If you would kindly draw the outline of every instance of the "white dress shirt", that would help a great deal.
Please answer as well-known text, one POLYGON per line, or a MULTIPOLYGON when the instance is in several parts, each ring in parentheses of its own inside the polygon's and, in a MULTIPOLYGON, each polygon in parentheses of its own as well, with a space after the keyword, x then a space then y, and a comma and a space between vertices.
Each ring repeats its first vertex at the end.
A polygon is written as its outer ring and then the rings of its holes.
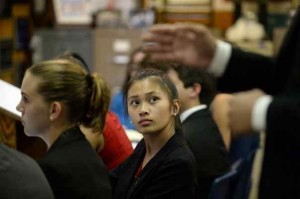
POLYGON ((186 110, 180 114, 180 118, 181 122, 184 122, 190 115, 199 110, 206 109, 207 107, 207 105, 203 104, 202 105, 198 105, 189 109, 186 110))
MULTIPOLYGON (((232 52, 232 48, 230 44, 220 40, 218 40, 217 43, 217 48, 215 54, 211 63, 208 70, 217 76, 217 77, 222 76, 225 71, 226 67, 228 63, 232 52)), ((262 131, 266 130, 266 121, 267 111, 269 106, 272 101, 272 97, 270 95, 266 95, 257 99, 254 105, 254 107, 251 114, 251 122, 253 130, 258 131, 262 131)))

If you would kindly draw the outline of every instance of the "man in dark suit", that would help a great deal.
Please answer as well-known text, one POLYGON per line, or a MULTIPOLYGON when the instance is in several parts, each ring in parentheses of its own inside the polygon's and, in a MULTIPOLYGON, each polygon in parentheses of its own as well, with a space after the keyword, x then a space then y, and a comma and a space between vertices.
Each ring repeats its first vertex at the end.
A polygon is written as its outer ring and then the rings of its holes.
POLYGON ((205 68, 211 71, 219 77, 219 88, 225 91, 237 91, 255 88, 260 88, 256 90, 234 94, 230 102, 229 122, 233 132, 237 132, 241 133, 253 130, 259 131, 263 130, 267 133, 264 158, 260 183, 260 198, 300 198, 299 184, 300 180, 300 126, 299 124, 300 118, 300 24, 299 8, 290 26, 282 46, 276 60, 251 53, 244 52, 238 49, 233 48, 228 44, 216 40, 206 27, 198 25, 159 25, 151 29, 143 38, 145 42, 156 42, 160 45, 146 45, 145 52, 150 53, 151 58, 157 60, 179 61, 188 65, 200 68, 205 68))
POLYGON ((197 176, 200 190, 201 198, 208 198, 209 193, 213 180, 228 171, 230 164, 229 155, 217 125, 215 123, 207 106, 209 105, 214 96, 216 91, 214 78, 207 73, 198 71, 179 64, 172 64, 167 73, 173 81, 178 91, 179 99, 181 104, 180 117, 182 124, 182 129, 185 137, 190 147, 196 158, 198 175, 197 176))
POLYGON ((0 143, 0 198, 3 199, 54 199, 52 191, 45 176, 40 168, 36 162, 29 157, 15 150, 11 149, 4 145, 5 144, 0 143))

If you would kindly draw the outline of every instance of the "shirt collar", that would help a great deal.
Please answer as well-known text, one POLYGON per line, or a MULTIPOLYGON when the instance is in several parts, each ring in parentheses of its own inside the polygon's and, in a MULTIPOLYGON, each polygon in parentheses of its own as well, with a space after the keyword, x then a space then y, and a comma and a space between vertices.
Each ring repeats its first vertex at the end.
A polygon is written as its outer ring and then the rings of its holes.
POLYGON ((203 104, 202 105, 198 105, 189 109, 188 109, 181 113, 180 118, 181 122, 184 122, 190 115, 199 110, 206 109, 207 107, 207 105, 203 104))

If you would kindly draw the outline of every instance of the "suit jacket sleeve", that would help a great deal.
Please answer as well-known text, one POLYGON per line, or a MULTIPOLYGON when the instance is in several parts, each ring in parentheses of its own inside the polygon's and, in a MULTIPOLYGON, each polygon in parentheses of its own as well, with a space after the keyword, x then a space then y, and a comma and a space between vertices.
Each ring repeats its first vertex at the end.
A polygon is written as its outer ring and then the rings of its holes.
POLYGON ((274 59, 257 54, 244 51, 237 48, 233 48, 231 56, 229 61, 226 67, 225 73, 218 80, 218 90, 225 92, 235 92, 243 90, 246 90, 254 88, 260 88, 266 92, 270 91, 270 77, 274 68, 274 59))
POLYGON ((233 48, 231 57, 228 64, 227 64, 225 72, 218 82, 220 90, 230 92, 235 91, 246 90, 254 88, 259 88, 270 94, 274 95, 282 93, 288 90, 300 89, 300 55, 299 57, 300 49, 300 16, 299 7, 292 21, 286 34, 279 52, 275 60, 253 53, 245 52, 236 48, 233 48))

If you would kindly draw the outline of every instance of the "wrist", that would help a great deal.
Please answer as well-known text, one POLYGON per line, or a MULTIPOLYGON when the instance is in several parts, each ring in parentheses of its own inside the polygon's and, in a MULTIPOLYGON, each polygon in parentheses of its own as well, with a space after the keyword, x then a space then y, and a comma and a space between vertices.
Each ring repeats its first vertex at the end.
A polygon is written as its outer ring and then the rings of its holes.
POLYGON ((269 95, 265 95, 259 98, 255 101, 251 116, 251 122, 252 128, 256 131, 262 131, 266 130, 266 123, 267 111, 269 106, 272 101, 272 97, 269 95))
POLYGON ((208 71, 219 77, 220 76, 222 76, 224 72, 229 61, 231 55, 232 49, 230 44, 220 40, 217 40, 216 43, 214 54, 208 67, 208 71))

